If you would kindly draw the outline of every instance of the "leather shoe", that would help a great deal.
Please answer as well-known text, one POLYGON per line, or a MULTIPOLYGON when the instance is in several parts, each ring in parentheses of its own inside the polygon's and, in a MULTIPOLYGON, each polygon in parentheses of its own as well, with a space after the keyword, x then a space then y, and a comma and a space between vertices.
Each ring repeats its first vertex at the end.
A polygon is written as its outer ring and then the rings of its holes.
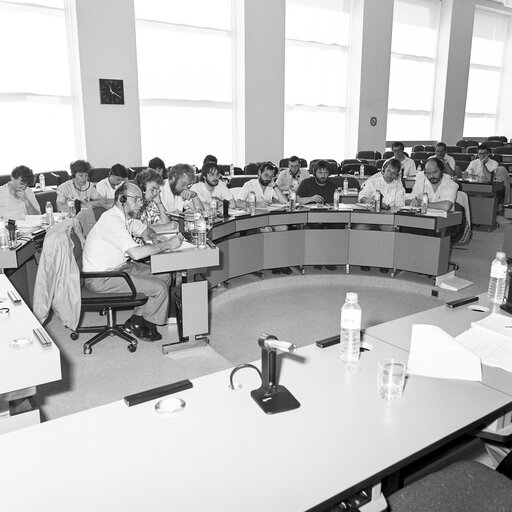
POLYGON ((336 266, 332 265, 326 265, 325 268, 330 271, 332 271, 336 270, 336 266))
POLYGON ((284 267, 280 269, 281 273, 285 274, 286 275, 290 275, 292 273, 292 269, 288 267, 284 267))
POLYGON ((154 341, 158 341, 162 339, 162 335, 160 334, 155 326, 149 327, 146 326, 147 340, 144 341, 149 341, 153 342, 154 341))
POLYGON ((360 270, 365 271, 369 271, 371 270, 370 267, 366 266, 362 266, 361 265, 360 270))
POLYGON ((281 274, 281 270, 279 269, 272 269, 272 274, 281 274))
POLYGON ((123 330, 129 334, 143 341, 156 341, 151 339, 148 333, 148 329, 145 324, 141 323, 136 323, 131 316, 123 325, 123 330))

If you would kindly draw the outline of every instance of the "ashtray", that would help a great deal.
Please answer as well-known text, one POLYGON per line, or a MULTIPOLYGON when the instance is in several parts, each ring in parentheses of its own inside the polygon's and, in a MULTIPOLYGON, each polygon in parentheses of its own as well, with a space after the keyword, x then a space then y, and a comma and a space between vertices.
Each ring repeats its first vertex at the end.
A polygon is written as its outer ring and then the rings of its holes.
POLYGON ((158 401, 155 405, 155 411, 159 414, 163 415, 168 416, 174 415, 184 410, 186 406, 186 402, 182 399, 173 397, 174 398, 165 398, 158 401))
POLYGON ((33 340, 28 338, 16 338, 11 341, 9 345, 12 348, 20 349, 25 348, 32 344, 33 340))

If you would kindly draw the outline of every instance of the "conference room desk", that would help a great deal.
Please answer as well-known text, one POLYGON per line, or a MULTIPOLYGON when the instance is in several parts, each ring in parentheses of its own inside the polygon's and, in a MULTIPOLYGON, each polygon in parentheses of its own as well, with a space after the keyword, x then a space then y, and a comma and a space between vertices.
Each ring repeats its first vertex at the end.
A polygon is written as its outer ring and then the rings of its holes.
POLYGON ((267 416, 251 398, 249 391, 260 386, 257 373, 249 369, 239 370, 234 380, 244 386, 235 392, 229 388, 229 370, 194 379, 192 388, 174 395, 187 402, 186 409, 172 417, 155 413, 155 400, 129 408, 121 401, 81 412, 0 437, 0 480, 5 491, 2 500, 3 508, 11 512, 51 508, 52 512, 101 510, 124 511, 241 511, 294 512, 306 510, 321 511, 359 490, 374 486, 406 464, 490 419, 509 403, 511 397, 479 383, 430 379, 414 376, 408 378, 402 400, 390 403, 379 398, 376 387, 377 361, 391 357, 406 359, 406 351, 374 339, 371 351, 363 353, 356 372, 348 373, 336 346, 321 350, 312 344, 280 359, 280 381, 301 403, 299 409, 267 416))
POLYGON ((469 199, 471 214, 471 221, 473 225, 479 225, 486 226, 488 231, 494 230, 496 224, 496 217, 498 201, 498 192, 504 191, 504 183, 495 181, 488 183, 472 182, 468 181, 458 180, 461 190, 467 194, 469 199))
POLYGON ((219 266, 208 271, 206 277, 212 287, 232 278, 260 270, 283 267, 311 265, 346 265, 347 273, 352 265, 362 265, 410 271, 435 276, 446 273, 448 269, 450 239, 446 231, 448 227, 460 224, 462 216, 460 212, 448 212, 447 217, 424 216, 391 212, 374 213, 364 209, 344 210, 318 209, 304 207, 293 211, 257 209, 254 216, 244 215, 215 223, 209 233, 209 238, 219 248, 220 256, 219 266), (272 227, 280 225, 291 226, 287 231, 260 232, 260 228, 272 227), (366 224, 377 228, 372 230, 355 229, 355 224, 366 224), (380 231, 378 226, 385 226, 390 231, 380 231))
MULTIPOLYGON (((435 325, 441 328, 454 338, 471 327, 471 323, 480 320, 488 315, 491 311, 510 316, 487 301, 487 293, 481 293, 478 302, 473 302, 470 306, 480 305, 489 308, 489 312, 478 312, 471 309, 467 306, 463 306, 455 308, 449 308, 444 305, 364 329, 366 334, 408 351, 410 348, 412 325, 417 324, 428 324, 435 325)), ((482 364, 482 379, 486 385, 512 396, 512 373, 500 368, 489 366, 482 364)))
POLYGON ((0 275, 0 307, 9 309, 9 318, 0 318, 0 431, 2 433, 40 422, 39 412, 34 400, 36 386, 61 379, 60 352, 56 345, 52 344, 51 348, 42 348, 34 334, 33 329, 42 327, 27 305, 23 302, 14 305, 7 292, 16 289, 5 275, 0 275), (13 339, 26 338, 33 340, 31 344, 24 348, 12 348, 10 345, 13 339))

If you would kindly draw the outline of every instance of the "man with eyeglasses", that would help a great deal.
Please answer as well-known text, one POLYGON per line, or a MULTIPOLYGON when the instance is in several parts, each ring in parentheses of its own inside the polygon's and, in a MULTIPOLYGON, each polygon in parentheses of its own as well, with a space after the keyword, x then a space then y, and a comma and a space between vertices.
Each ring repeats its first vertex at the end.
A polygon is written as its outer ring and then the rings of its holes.
POLYGON ((382 206, 386 209, 390 207, 405 205, 405 190, 401 180, 399 178, 401 167, 401 162, 393 157, 384 162, 382 172, 373 175, 365 181, 358 195, 358 202, 363 203, 373 203, 376 191, 379 191, 382 195, 382 206))
POLYGON ((195 172, 193 166, 186 164, 177 164, 170 169, 168 173, 168 177, 165 181, 161 189, 161 201, 168 213, 182 213, 186 206, 195 209, 204 210, 202 203, 196 192, 190 189, 195 181, 195 172))
POLYGON ((485 144, 479 144, 478 149, 477 158, 471 161, 466 171, 469 176, 481 182, 490 182, 494 179, 504 183, 505 190, 504 195, 504 200, 505 204, 509 204, 511 201, 510 178, 505 166, 499 166, 497 161, 490 158, 490 148, 485 144))
POLYGON ((428 194, 430 208, 448 211, 453 210, 456 200, 458 185, 452 180, 450 176, 444 173, 444 165, 443 161, 436 157, 431 157, 426 162, 424 172, 419 172, 416 179, 411 195, 411 199, 405 202, 414 207, 421 207, 422 198, 424 193, 428 194))
POLYGON ((401 141, 397 141, 393 143, 391 148, 395 159, 399 161, 401 165, 401 169, 402 177, 411 177, 415 176, 417 172, 415 162, 404 154, 404 145, 401 141))
MULTIPOLYGON (((181 234, 162 241, 152 228, 136 218, 143 204, 143 194, 139 187, 129 181, 115 191, 114 207, 103 213, 86 238, 83 255, 83 270, 87 272, 117 270, 121 270, 129 273, 137 291, 147 296, 148 300, 146 304, 134 310, 133 315, 124 323, 124 330, 141 340, 152 342, 163 338, 155 326, 165 324, 168 318, 170 273, 152 274, 148 264, 137 261, 162 252, 176 250, 182 243, 181 234), (147 245, 138 245, 131 236, 141 237, 147 245)), ((126 293, 130 291, 123 278, 93 278, 86 280, 85 285, 94 292, 126 293)))
POLYGON ((21 220, 25 219, 26 215, 40 215, 41 213, 39 205, 32 190, 28 187, 33 185, 34 181, 34 175, 32 170, 25 166, 19 166, 14 168, 11 174, 11 180, 4 185, 0 187, 0 216, 6 219, 21 220))

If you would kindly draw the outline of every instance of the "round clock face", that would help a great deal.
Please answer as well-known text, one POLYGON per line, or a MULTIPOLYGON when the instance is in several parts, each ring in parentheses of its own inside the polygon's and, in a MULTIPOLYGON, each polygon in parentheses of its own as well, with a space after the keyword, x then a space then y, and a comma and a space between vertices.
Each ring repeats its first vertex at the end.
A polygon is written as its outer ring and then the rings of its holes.
POLYGON ((100 93, 100 100, 102 104, 124 104, 124 93, 123 80, 109 79, 99 79, 100 93))

